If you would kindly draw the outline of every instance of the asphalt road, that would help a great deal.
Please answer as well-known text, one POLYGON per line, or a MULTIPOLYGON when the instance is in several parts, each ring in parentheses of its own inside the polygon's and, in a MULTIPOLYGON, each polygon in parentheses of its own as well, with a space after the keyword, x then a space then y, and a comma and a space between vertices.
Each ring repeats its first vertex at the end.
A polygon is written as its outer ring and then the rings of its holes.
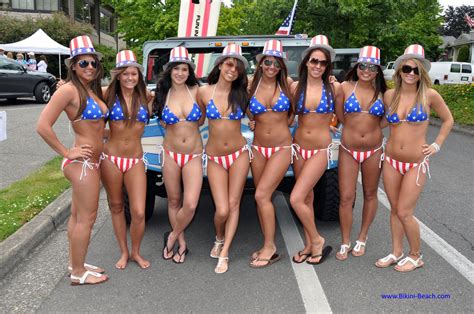
MULTIPOLYGON (((279 224, 276 237, 278 248, 284 259, 270 267, 257 270, 248 267, 248 256, 262 241, 252 194, 246 194, 243 198, 239 228, 230 255, 230 270, 224 275, 214 275, 215 261, 208 256, 214 238, 212 201, 208 192, 203 191, 195 219, 186 232, 191 253, 184 265, 177 265, 161 258, 164 232, 168 230, 165 198, 158 200, 154 216, 148 223, 141 251, 152 263, 150 270, 142 270, 132 263, 122 272, 113 267, 120 254, 115 241, 104 194, 101 198, 100 210, 87 260, 91 263, 105 267, 111 278, 106 284, 90 287, 71 287, 66 275, 67 255, 67 239, 64 225, 2 281, 0 289, 0 308, 6 312, 90 312, 286 312, 324 311, 343 312, 406 312, 470 312, 474 310, 472 281, 474 252, 472 226, 474 218, 472 201, 474 169, 474 137, 452 132, 439 155, 432 158, 430 163, 432 179, 428 183, 417 206, 416 215, 425 227, 422 232, 425 267, 409 274, 401 274, 390 269, 379 269, 372 265, 379 258, 386 255, 390 247, 389 213, 381 190, 378 213, 370 232, 365 256, 358 258, 351 257, 345 262, 336 261, 334 254, 323 264, 316 267, 292 264, 290 258, 302 245, 301 230, 295 222, 284 196, 277 192, 274 196, 279 224), (395 300, 383 299, 382 294, 410 294, 415 297, 395 300), (444 296, 439 299, 420 299, 418 294, 444 296), (458 263, 463 260, 468 267, 467 274, 458 263)), ((35 137, 34 124, 41 107, 32 105, 29 110, 7 105, 9 124, 20 110, 20 118, 31 121, 31 129, 12 127, 12 133, 21 138, 35 137)), ((338 223, 318 222, 318 228, 335 250, 339 247, 340 237, 338 223)), ((47 160, 54 155, 47 146, 37 138, 24 142, 28 149, 47 160)), ((360 198, 355 202, 354 225, 356 229, 360 226, 361 202, 360 198)), ((2 185, 5 169, 13 169, 15 160, 5 158, 9 165, 1 165, 2 185)), ((11 153, 17 152, 23 156, 27 155, 22 149, 12 144, 7 146, 11 153)), ((22 166, 30 169, 37 167, 26 157, 22 166)), ((434 139, 437 127, 429 127, 429 140, 434 139)), ((73 139, 67 132, 67 121, 64 122, 64 137, 73 139)), ((4 142, 0 142, 0 155, 3 159, 4 142)), ((0 110, 6 109, 0 100, 0 110)))

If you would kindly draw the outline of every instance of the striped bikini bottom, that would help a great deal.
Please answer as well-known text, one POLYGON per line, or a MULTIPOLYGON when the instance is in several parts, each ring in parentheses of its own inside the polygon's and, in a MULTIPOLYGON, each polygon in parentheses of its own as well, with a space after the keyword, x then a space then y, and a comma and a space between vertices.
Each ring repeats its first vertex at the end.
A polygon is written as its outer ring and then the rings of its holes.
POLYGON ((233 153, 227 155, 221 156, 214 156, 206 155, 209 160, 211 160, 220 165, 226 170, 230 169, 232 165, 237 159, 244 151, 248 151, 250 162, 253 158, 253 154, 248 144, 245 144, 242 148, 233 153))
POLYGON ((121 172, 124 173, 131 169, 136 164, 141 161, 145 164, 145 171, 148 164, 144 153, 142 158, 131 158, 119 157, 111 155, 106 155, 108 154, 103 153, 104 158, 110 159, 109 160, 113 163, 114 163, 121 172))
POLYGON ((253 148, 257 151, 267 160, 269 160, 273 154, 274 154, 282 149, 291 149, 291 165, 293 162, 293 158, 296 157, 297 159, 296 150, 297 144, 291 144, 291 145, 272 147, 265 147, 256 145, 252 145, 252 149, 253 148))
POLYGON ((372 150, 366 151, 359 151, 351 150, 347 148, 341 143, 340 146, 341 147, 352 156, 355 160, 361 164, 366 160, 369 158, 378 151, 382 149, 382 154, 379 163, 379 168, 381 168, 382 162, 384 158, 385 147, 386 143, 386 139, 384 137, 382 144, 377 148, 372 150))
MULTIPOLYGON (((327 148, 315 149, 306 149, 302 148, 297 144, 293 144, 295 147, 297 152, 302 158, 305 161, 310 159, 314 156, 318 154, 320 152, 326 151, 326 153, 328 164, 328 168, 329 170, 330 163, 333 159, 333 154, 332 150, 336 148, 337 146, 336 144, 332 143, 330 143, 327 148)), ((296 158, 298 158, 298 155, 296 155, 296 158)))
POLYGON ((99 162, 95 163, 89 161, 89 159, 81 160, 73 159, 73 160, 65 158, 63 158, 61 166, 61 170, 64 171, 64 168, 68 165, 72 163, 81 163, 82 165, 80 180, 82 180, 86 175, 87 177, 87 171, 86 173, 87 168, 91 170, 95 169, 99 169, 101 162, 103 159, 102 155, 99 160, 99 162))
POLYGON ((405 175, 408 171, 414 168, 418 167, 418 169, 416 181, 416 186, 420 186, 419 182, 420 172, 420 170, 423 174, 428 173, 428 177, 431 178, 430 172, 429 169, 429 156, 424 157, 423 161, 419 163, 401 162, 394 159, 386 155, 385 159, 393 168, 400 172, 401 175, 405 175))

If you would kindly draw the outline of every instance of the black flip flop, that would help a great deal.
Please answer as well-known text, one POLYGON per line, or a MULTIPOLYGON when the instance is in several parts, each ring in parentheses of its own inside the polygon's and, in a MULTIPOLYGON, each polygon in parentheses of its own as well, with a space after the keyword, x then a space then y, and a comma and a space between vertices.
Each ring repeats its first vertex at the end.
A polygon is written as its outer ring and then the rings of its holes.
POLYGON ((299 264, 304 262, 310 257, 310 253, 303 253, 303 251, 299 251, 298 254, 298 255, 300 258, 304 257, 303 259, 299 260, 299 261, 295 259, 295 256, 293 256, 292 261, 295 263, 299 264))
POLYGON ((169 236, 171 232, 170 231, 166 231, 164 235, 164 243, 162 252, 162 256, 164 260, 169 260, 173 258, 173 255, 170 256, 172 257, 168 257, 165 255, 165 251, 166 249, 166 254, 170 254, 168 253, 172 252, 173 248, 171 250, 167 247, 168 241, 169 236))
POLYGON ((323 254, 311 256, 310 258, 316 258, 321 257, 319 261, 317 262, 312 262, 308 260, 306 260, 306 264, 307 263, 311 265, 318 265, 324 262, 324 260, 328 257, 332 250, 332 248, 331 246, 327 246, 323 248, 322 253, 323 254))
POLYGON ((266 262, 266 264, 259 266, 257 266, 251 263, 250 266, 250 267, 255 268, 264 268, 269 266, 273 264, 281 259, 281 256, 278 254, 276 253, 272 255, 273 256, 269 259, 263 259, 259 257, 252 261, 261 261, 266 262))
POLYGON ((184 252, 180 253, 179 252, 179 246, 178 249, 175 254, 174 254, 172 258, 174 259, 172 261, 176 264, 180 264, 184 263, 186 259, 182 262, 181 261, 181 260, 183 256, 185 257, 189 254, 189 250, 186 248, 184 252), (177 262, 174 258, 175 255, 178 255, 179 257, 179 262, 177 262))

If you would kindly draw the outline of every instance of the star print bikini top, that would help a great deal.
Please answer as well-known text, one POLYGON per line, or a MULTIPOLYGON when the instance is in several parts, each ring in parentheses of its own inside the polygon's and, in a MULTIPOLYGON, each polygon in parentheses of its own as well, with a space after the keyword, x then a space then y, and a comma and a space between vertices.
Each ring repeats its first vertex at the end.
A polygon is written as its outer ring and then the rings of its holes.
POLYGON ((344 114, 353 113, 366 113, 379 117, 383 116, 384 112, 384 105, 381 99, 379 98, 371 105, 368 111, 366 110, 362 110, 359 102, 355 94, 355 90, 357 86, 357 82, 356 82, 353 90, 349 98, 345 101, 344 106, 344 114))
POLYGON ((279 112, 284 112, 289 110, 290 106, 290 102, 289 98, 285 95, 281 89, 281 88, 278 84, 278 87, 280 91, 279 97, 276 103, 270 108, 268 108, 259 102, 255 95, 256 95, 257 92, 261 81, 259 81, 253 97, 251 98, 250 103, 249 109, 252 114, 257 115, 270 111, 279 112))
POLYGON ((396 112, 392 114, 387 113, 386 117, 388 122, 394 124, 395 124, 403 122, 413 122, 415 123, 427 121, 429 120, 427 112, 424 111, 421 103, 419 104, 415 104, 408 114, 405 119, 400 119, 397 113, 396 112))
MULTIPOLYGON (((121 105, 118 97, 116 97, 116 100, 110 112, 110 113, 109 117, 111 121, 122 121, 126 119, 121 105)), ((138 122, 145 123, 149 120, 149 116, 148 112, 144 106, 143 103, 138 110, 136 119, 138 122)))
POLYGON ((297 112, 301 112, 302 107, 304 106, 303 110, 303 114, 314 113, 325 114, 334 112, 334 103, 333 99, 330 99, 328 103, 328 98, 326 94, 326 91, 323 83, 322 88, 322 90, 321 99, 319 104, 315 110, 311 110, 307 109, 304 105, 304 92, 302 92, 299 98, 297 109, 297 112))
POLYGON ((217 107, 215 104, 213 99, 217 84, 214 87, 212 95, 210 100, 206 107, 206 115, 208 119, 213 120, 221 119, 234 120, 238 120, 242 119, 244 115, 240 107, 238 105, 237 107, 237 111, 236 113, 232 112, 227 116, 222 116, 217 107))
POLYGON ((82 113, 81 118, 74 120, 73 122, 84 120, 92 120, 94 121, 102 119, 107 119, 109 116, 109 112, 108 110, 104 113, 101 109, 99 105, 92 97, 88 96, 87 99, 86 107, 82 113))
POLYGON ((191 111, 189 113, 185 118, 179 118, 172 112, 168 106, 168 102, 171 91, 171 89, 169 90, 164 108, 162 112, 162 121, 166 123, 164 124, 171 125, 176 124, 176 123, 185 121, 192 122, 198 122, 202 115, 202 113, 199 106, 194 100, 190 91, 188 87, 186 85, 186 88, 193 102, 193 106, 191 111))

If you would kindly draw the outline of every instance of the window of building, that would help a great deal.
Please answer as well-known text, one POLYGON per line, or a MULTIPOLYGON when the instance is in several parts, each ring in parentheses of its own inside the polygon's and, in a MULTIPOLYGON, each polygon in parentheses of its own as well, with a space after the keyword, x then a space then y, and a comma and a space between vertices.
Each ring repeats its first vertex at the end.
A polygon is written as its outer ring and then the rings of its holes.
POLYGON ((34 0, 12 0, 12 7, 13 9, 28 10, 34 10, 34 0))
POLYGON ((36 0, 36 10, 49 11, 57 11, 58 9, 58 0, 36 0))
POLYGON ((90 23, 91 21, 91 9, 92 5, 88 1, 82 0, 75 0, 74 4, 75 6, 75 19, 82 22, 90 23))
POLYGON ((105 33, 112 33, 113 29, 112 28, 112 24, 113 20, 112 16, 109 15, 102 12, 100 12, 100 30, 105 33))
POLYGON ((61 8, 63 12, 67 15, 69 15, 69 1, 67 0, 61 0, 61 8))
POLYGON ((0 9, 7 9, 11 8, 10 4, 10 0, 0 0, 0 9))

